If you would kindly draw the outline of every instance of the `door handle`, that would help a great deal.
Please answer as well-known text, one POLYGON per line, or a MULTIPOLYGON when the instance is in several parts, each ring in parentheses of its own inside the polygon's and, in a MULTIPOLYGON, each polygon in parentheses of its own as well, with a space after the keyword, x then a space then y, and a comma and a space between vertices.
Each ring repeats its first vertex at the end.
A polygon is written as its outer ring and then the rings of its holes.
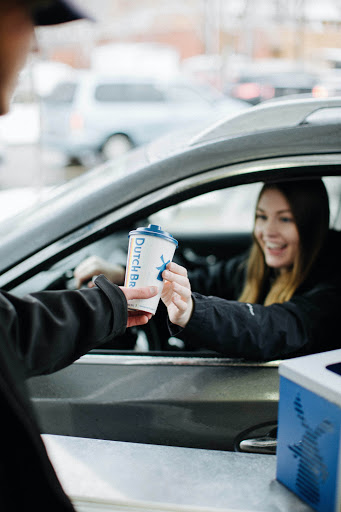
POLYGON ((264 436, 266 437, 261 437, 250 439, 245 439, 240 442, 239 446, 239 450, 242 452, 252 453, 267 454, 276 454, 277 442, 276 438, 272 437, 264 436))

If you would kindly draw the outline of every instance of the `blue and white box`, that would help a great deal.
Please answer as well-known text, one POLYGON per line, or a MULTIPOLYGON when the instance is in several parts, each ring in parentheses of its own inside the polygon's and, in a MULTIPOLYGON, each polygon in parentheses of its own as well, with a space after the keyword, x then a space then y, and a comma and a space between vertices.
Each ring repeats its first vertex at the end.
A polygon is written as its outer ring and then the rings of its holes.
POLYGON ((279 367, 280 381, 280 393, 278 423, 277 467, 277 479, 317 511, 324 512, 341 512, 341 437, 340 433, 341 415, 341 349, 332 351, 300 357, 282 362, 279 367))

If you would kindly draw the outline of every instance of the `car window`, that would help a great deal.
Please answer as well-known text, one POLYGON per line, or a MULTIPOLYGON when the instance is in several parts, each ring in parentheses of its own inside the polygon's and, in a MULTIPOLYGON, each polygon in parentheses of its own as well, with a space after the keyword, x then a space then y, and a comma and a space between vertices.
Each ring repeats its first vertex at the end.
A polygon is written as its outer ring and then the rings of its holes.
POLYGON ((341 176, 336 176, 334 177, 327 177, 323 179, 325 185, 328 193, 329 198, 330 214, 330 226, 337 230, 341 230, 341 176))
POLYGON ((210 192, 185 201, 173 206, 164 209, 156 213, 149 218, 151 222, 162 226, 162 228, 170 232, 183 233, 199 233, 205 231, 218 233, 235 232, 251 232, 253 224, 253 214, 258 194, 262 185, 259 183, 253 183, 210 192))
POLYGON ((57 85, 53 90, 50 95, 45 98, 45 101, 57 103, 72 103, 77 88, 77 84, 73 82, 64 82, 57 85))
POLYGON ((100 102, 156 102, 163 101, 164 97, 161 91, 152 84, 147 84, 139 83, 135 84, 125 83, 107 83, 98 85, 95 90, 95 99, 100 102))
MULTIPOLYGON (((158 224, 171 233, 199 233, 205 231, 218 233, 235 232, 251 232, 253 227, 253 214, 257 198, 262 185, 258 183, 253 183, 210 192, 193 198, 162 210, 149 217, 152 224, 158 224)), ((324 181, 329 196, 330 210, 330 224, 333 229, 341 230, 341 177, 326 177, 324 181)))
MULTIPOLYGON (((16 296, 22 296, 35 291, 62 289, 74 289, 75 283, 73 272, 76 266, 90 256, 95 255, 109 262, 125 266, 128 247, 128 234, 130 230, 152 223, 158 225, 175 236, 180 242, 175 259, 187 268, 213 264, 221 258, 229 258, 244 251, 249 247, 251 240, 250 234, 253 227, 255 206, 262 183, 253 183, 209 192, 158 211, 146 218, 135 219, 134 224, 130 224, 108 234, 101 239, 92 242, 31 277, 11 290, 16 296)), ((164 319, 160 317, 160 321, 155 328, 139 329, 131 334, 128 345, 126 339, 114 343, 101 348, 101 350, 117 350, 143 352, 164 350, 162 342, 167 344, 167 350, 182 350, 183 347, 178 339, 170 337, 164 319)), ((329 194, 331 217, 331 227, 340 229, 340 217, 341 177, 323 178, 329 194)))
POLYGON ((208 102, 199 91, 193 89, 188 87, 178 86, 170 87, 167 93, 168 99, 175 102, 208 102))
POLYGON ((124 88, 123 84, 101 84, 96 87, 94 96, 97 101, 102 102, 117 102, 122 101, 123 96, 124 92, 124 88))

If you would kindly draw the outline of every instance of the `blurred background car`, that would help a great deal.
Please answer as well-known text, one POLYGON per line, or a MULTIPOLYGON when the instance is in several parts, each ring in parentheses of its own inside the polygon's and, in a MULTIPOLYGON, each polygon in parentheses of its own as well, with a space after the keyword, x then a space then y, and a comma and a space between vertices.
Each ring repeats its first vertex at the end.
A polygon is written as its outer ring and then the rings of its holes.
POLYGON ((336 69, 328 72, 321 76, 321 78, 318 82, 313 88, 312 93, 313 97, 318 98, 325 98, 335 96, 341 96, 341 69, 336 69))
POLYGON ((259 68, 257 72, 247 71, 241 74, 235 83, 231 83, 225 88, 225 92, 232 97, 250 102, 250 104, 255 105, 263 101, 288 95, 307 94, 312 94, 312 91, 319 81, 319 77, 317 74, 303 71, 282 71, 274 73, 263 72, 259 68))
POLYGON ((197 121, 209 120, 249 108, 249 104, 241 100, 228 98, 217 90, 207 84, 203 85, 181 79, 163 80, 155 78, 106 76, 96 72, 77 71, 69 79, 59 82, 48 96, 42 97, 41 134, 41 144, 59 150, 68 156, 69 160, 84 161, 99 155, 105 160, 114 158, 137 146, 148 142, 157 136, 180 126, 197 121))

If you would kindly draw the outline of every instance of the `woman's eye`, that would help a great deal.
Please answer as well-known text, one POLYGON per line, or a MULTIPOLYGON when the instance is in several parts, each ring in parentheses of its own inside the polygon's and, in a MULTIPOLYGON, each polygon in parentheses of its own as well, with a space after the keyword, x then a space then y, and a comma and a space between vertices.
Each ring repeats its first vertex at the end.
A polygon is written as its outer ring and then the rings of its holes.
POLYGON ((290 217, 281 217, 280 219, 281 221, 287 223, 287 222, 291 222, 294 220, 290 217))
POLYGON ((267 217, 263 214, 256 214, 256 220, 260 219, 261 220, 266 220, 267 217))

